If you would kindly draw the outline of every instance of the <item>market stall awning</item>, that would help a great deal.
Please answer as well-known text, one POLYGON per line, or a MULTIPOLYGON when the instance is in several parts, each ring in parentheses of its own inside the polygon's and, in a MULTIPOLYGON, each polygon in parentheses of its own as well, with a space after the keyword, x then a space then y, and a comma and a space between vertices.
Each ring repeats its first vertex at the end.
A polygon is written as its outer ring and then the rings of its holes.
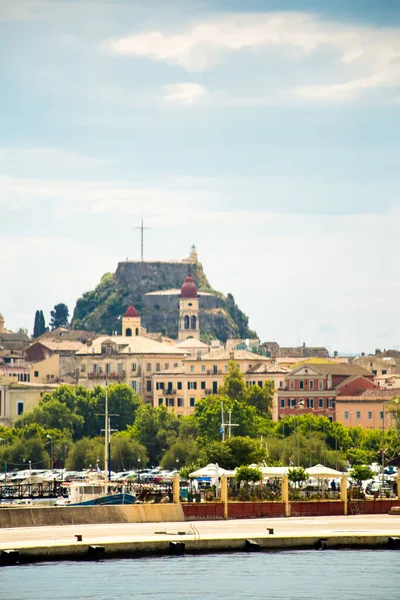
POLYGON ((318 464, 306 469, 307 473, 312 477, 316 478, 320 477, 327 478, 336 478, 342 476, 344 473, 331 468, 325 466, 321 464, 318 464))

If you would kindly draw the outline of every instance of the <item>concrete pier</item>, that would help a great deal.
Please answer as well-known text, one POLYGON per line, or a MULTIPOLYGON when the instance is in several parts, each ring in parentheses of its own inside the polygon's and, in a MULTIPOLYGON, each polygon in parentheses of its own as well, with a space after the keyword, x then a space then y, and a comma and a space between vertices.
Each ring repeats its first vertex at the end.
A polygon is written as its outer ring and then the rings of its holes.
POLYGON ((263 519, 251 520, 179 522, 157 523, 126 523, 17 528, 1 529, 0 551, 18 550, 20 562, 51 560, 90 560, 90 547, 102 547, 102 558, 121 557, 131 557, 156 554, 174 554, 178 545, 180 551, 189 553, 239 551, 249 551, 254 548, 272 551, 296 549, 369 548, 394 548, 393 541, 400 537, 400 520, 398 516, 382 515, 363 516, 263 519))

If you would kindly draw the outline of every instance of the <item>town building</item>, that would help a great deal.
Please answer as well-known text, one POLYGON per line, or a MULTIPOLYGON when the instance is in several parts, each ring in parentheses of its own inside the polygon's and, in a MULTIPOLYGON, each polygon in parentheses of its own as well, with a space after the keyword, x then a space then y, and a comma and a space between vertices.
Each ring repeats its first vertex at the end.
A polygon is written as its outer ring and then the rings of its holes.
MULTIPOLYGON (((383 389, 375 387, 364 390, 361 394, 341 394, 336 399, 335 416, 337 421, 346 426, 360 426, 364 428, 381 429, 386 429, 394 426, 395 420, 391 406, 391 401, 400 396, 400 388, 388 389, 383 389)), ((396 405, 392 404, 392 409, 396 405)))
MULTIPOLYGON (((241 350, 234 352, 223 349, 218 349, 203 353, 197 357, 193 356, 186 357, 181 364, 173 368, 163 370, 153 375, 153 403, 154 407, 163 405, 178 415, 187 415, 192 414, 199 399, 204 398, 212 394, 217 394, 224 381, 229 369, 229 361, 234 360, 243 374, 247 385, 258 385, 263 388, 268 380, 274 383, 274 389, 278 390, 288 370, 274 363, 264 356, 257 355, 246 350, 241 350)), ((273 400, 273 412, 276 419, 277 417, 276 391, 273 400)))
POLYGON ((325 416, 331 420, 335 420, 335 402, 339 395, 344 384, 347 393, 360 393, 370 387, 374 387, 373 374, 360 366, 352 364, 334 364, 330 363, 322 364, 305 363, 294 369, 287 375, 278 392, 278 418, 294 414, 303 415, 309 413, 325 416))
POLYGON ((5 384, 0 383, 0 425, 11 427, 16 419, 25 412, 31 411, 37 407, 44 393, 54 391, 58 385, 41 385, 30 383, 13 382, 15 383, 5 384))
POLYGON ((152 403, 153 399, 152 377, 155 372, 171 368, 177 368, 185 356, 186 351, 173 344, 153 340, 146 335, 136 335, 136 329, 141 330, 141 320, 136 310, 131 304, 122 319, 122 331, 129 334, 118 336, 100 336, 90 341, 76 352, 77 376, 77 383, 92 388, 96 385, 104 386, 108 383, 115 382, 127 384, 139 394, 145 402, 152 403))

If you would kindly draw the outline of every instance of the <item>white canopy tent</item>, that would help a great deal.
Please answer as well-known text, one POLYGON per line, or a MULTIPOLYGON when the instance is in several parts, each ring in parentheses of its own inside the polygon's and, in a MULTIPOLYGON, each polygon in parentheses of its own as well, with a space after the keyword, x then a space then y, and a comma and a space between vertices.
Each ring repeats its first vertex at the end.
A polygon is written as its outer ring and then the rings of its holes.
POLYGON ((193 472, 189 474, 189 477, 194 478, 208 477, 215 478, 221 477, 223 475, 232 476, 235 472, 224 469, 216 464, 210 463, 204 467, 193 472))
POLYGON ((306 469, 306 471, 310 476, 316 478, 323 478, 332 479, 337 478, 345 474, 332 468, 330 468, 325 466, 321 464, 318 464, 306 469))

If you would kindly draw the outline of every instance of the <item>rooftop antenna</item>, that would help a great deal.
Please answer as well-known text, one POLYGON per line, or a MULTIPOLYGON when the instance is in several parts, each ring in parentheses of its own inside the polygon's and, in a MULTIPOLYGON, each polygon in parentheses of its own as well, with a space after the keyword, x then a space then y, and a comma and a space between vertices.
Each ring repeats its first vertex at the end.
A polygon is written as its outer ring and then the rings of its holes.
POLYGON ((143 262, 144 246, 144 230, 151 229, 148 227, 144 227, 143 222, 143 213, 141 216, 141 225, 139 226, 135 226, 134 229, 140 230, 141 234, 141 262, 143 262))

